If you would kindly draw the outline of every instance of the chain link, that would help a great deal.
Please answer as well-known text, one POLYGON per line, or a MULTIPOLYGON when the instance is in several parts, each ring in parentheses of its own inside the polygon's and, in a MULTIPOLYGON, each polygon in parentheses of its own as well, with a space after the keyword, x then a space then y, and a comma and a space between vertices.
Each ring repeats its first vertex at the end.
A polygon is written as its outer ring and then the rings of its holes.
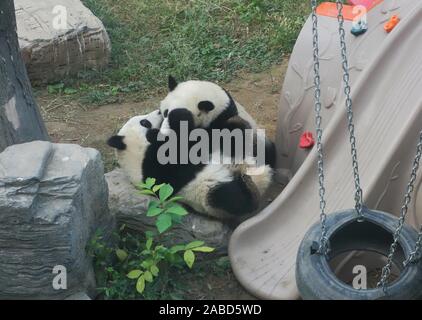
POLYGON ((320 81, 319 58, 318 20, 316 12, 317 4, 317 0, 311 0, 312 10, 312 20, 313 42, 314 79, 314 100, 315 120, 317 141, 316 143, 318 160, 317 163, 318 175, 320 206, 321 235, 319 244, 318 253, 323 254, 327 254, 328 243, 326 225, 326 217, 325 208, 326 208, 324 179, 324 169, 322 135, 323 131, 321 126, 322 122, 321 109, 321 96, 320 81))
POLYGON ((355 188, 355 207, 359 220, 363 220, 363 195, 360 183, 360 177, 359 172, 357 150, 356 146, 355 127, 353 121, 353 113, 351 93, 349 68, 347 54, 345 35, 343 11, 343 0, 336 0, 336 4, 338 12, 337 20, 338 20, 340 40, 342 63, 343 75, 344 91, 346 98, 346 105, 348 125, 349 134, 349 138, 351 149, 353 172, 355 188))
POLYGON ((422 246, 422 225, 421 225, 419 230, 418 237, 416 242, 414 251, 410 254, 407 260, 403 263, 404 267, 405 267, 410 263, 414 263, 418 261, 419 261, 421 253, 420 251, 422 246))
MULTIPOLYGON (((393 262, 393 258, 397 248, 398 244, 399 237, 403 227, 408 210, 409 205, 411 201, 411 197, 414 190, 414 185, 416 180, 422 154, 422 130, 419 136, 419 142, 417 146, 416 156, 413 163, 411 175, 410 180, 406 188, 406 192, 401 210, 400 218, 399 218, 397 227, 395 230, 393 237, 393 242, 391 245, 386 265, 383 267, 380 281, 378 282, 377 287, 382 286, 385 292, 386 288, 387 281, 391 273, 391 269, 393 262)), ((406 267, 409 263, 414 262, 420 251, 422 243, 422 225, 415 245, 415 249, 409 256, 404 263, 406 267)))

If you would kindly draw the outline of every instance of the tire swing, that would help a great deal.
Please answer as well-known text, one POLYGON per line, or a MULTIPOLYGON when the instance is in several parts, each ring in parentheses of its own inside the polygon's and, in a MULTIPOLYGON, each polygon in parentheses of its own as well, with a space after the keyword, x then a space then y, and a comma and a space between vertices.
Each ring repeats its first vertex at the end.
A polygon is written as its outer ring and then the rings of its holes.
POLYGON ((337 6, 344 86, 345 88, 347 117, 352 159, 355 190, 355 209, 340 211, 327 215, 325 211, 326 204, 325 197, 321 116, 318 34, 318 23, 316 11, 317 1, 311 0, 312 6, 313 38, 315 118, 317 141, 319 194, 320 200, 320 221, 311 227, 307 232, 299 247, 296 265, 296 282, 300 293, 303 299, 356 299, 363 300, 386 299, 418 299, 422 297, 422 227, 418 233, 405 222, 422 154, 422 131, 420 132, 416 155, 413 164, 410 180, 407 187, 399 219, 390 214, 366 208, 363 204, 363 198, 360 183, 356 144, 354 129, 352 103, 350 92, 347 53, 346 49, 343 11, 343 4, 341 0, 336 1, 337 6), (369 260, 377 256, 381 258, 382 271, 377 284, 372 288, 366 288, 356 289, 339 278, 331 268, 330 263, 343 255, 343 262, 346 253, 357 253, 369 254, 369 260), (398 275, 397 279, 391 279, 393 267, 398 275))

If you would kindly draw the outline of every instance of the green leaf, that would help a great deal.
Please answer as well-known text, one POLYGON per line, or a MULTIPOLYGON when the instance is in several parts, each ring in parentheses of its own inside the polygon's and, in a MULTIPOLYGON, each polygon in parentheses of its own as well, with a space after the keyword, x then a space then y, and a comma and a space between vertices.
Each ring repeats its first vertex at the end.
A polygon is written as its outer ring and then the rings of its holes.
POLYGON ((173 202, 178 201, 184 199, 184 198, 180 196, 177 196, 173 197, 166 201, 169 202, 173 202))
POLYGON ((192 268, 193 264, 195 260, 195 256, 193 251, 191 250, 186 250, 184 254, 184 260, 189 268, 192 268))
POLYGON ((70 94, 74 94, 78 92, 79 91, 73 88, 65 88, 64 91, 64 93, 70 95, 70 94))
POLYGON ((120 88, 116 86, 112 86, 111 89, 111 91, 112 95, 116 95, 118 93, 119 89, 120 88))
POLYGON ((171 196, 174 190, 172 186, 168 184, 165 184, 160 188, 159 193, 159 197, 161 202, 163 202, 171 196))
POLYGON ((127 259, 128 254, 124 250, 120 249, 116 249, 116 255, 121 262, 122 262, 127 259))
POLYGON ((147 189, 151 189, 154 185, 156 181, 156 179, 154 178, 147 178, 145 182, 145 186, 147 189))
POLYGON ((147 255, 150 255, 151 254, 151 250, 148 250, 146 249, 141 251, 141 255, 145 255, 143 256, 147 255))
POLYGON ((151 272, 150 271, 145 271, 144 276, 144 277, 147 282, 151 282, 153 281, 153 277, 151 272))
POLYGON ((149 269, 151 266, 152 264, 153 266, 154 262, 152 259, 146 259, 148 260, 144 260, 141 264, 141 268, 142 267, 145 269, 149 269))
POLYGON ((168 250, 165 246, 161 245, 159 245, 155 247, 155 251, 158 253, 163 253, 168 251, 168 250))
POLYGON ((171 249, 170 247, 170 252, 172 253, 176 253, 180 251, 185 250, 185 245, 177 245, 173 246, 171 249))
POLYGON ((152 231, 146 231, 145 234, 146 238, 153 238, 154 236, 154 232, 152 231))
POLYGON ((140 194, 147 195, 151 195, 155 196, 155 193, 153 191, 146 189, 143 190, 142 191, 141 189, 140 194))
POLYGON ((142 274, 143 272, 141 270, 137 269, 133 270, 131 270, 127 275, 128 278, 131 279, 135 279, 139 278, 142 274))
POLYGON ((56 83, 58 84, 48 85, 47 87, 48 93, 52 94, 54 93, 58 93, 62 92, 62 91, 64 87, 64 83, 56 83))
POLYGON ((146 185, 142 182, 138 184, 135 186, 135 187, 140 190, 142 190, 146 188, 146 185))
POLYGON ((158 215, 162 212, 163 212, 163 209, 161 208, 153 208, 155 207, 148 209, 147 213, 145 214, 149 217, 157 216, 158 215))
POLYGON ((172 223, 172 220, 171 215, 164 213, 157 218, 156 222, 156 226, 160 234, 162 233, 171 227, 172 223))
POLYGON ((138 293, 142 294, 145 288, 145 279, 143 275, 141 275, 138 279, 136 286, 136 289, 138 293))
POLYGON ((158 201, 152 200, 148 203, 148 209, 153 208, 155 208, 159 206, 160 204, 158 201))
POLYGON ((148 238, 146 242, 146 247, 149 251, 151 248, 153 240, 152 238, 148 238))
POLYGON ((107 266, 106 271, 112 273, 110 272, 114 272, 114 268, 112 267, 108 267, 107 266))
POLYGON ((186 250, 198 247, 203 246, 205 242, 203 241, 194 241, 190 243, 185 246, 185 248, 186 250))
POLYGON ((184 216, 188 214, 187 210, 183 207, 178 205, 176 205, 167 209, 166 212, 174 214, 180 216, 184 216))
POLYGON ((211 247, 203 246, 201 247, 197 247, 192 249, 192 251, 202 252, 206 253, 213 252, 215 249, 211 247))
POLYGON ((154 191, 152 192, 157 192, 164 184, 165 183, 158 185, 156 185, 154 186, 152 190, 154 191))
POLYGON ((152 275, 156 277, 157 276, 159 272, 159 268, 155 265, 152 265, 150 268, 150 273, 151 271, 152 275))

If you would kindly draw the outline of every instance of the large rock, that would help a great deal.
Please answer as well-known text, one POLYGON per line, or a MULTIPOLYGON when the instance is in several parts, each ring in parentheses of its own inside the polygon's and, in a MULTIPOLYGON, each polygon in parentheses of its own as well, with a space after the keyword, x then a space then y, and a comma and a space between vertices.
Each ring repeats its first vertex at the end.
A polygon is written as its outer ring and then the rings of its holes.
MULTIPOLYGON (((154 219, 150 218, 145 215, 151 197, 139 194, 121 169, 115 169, 105 175, 109 189, 109 206, 111 212, 119 223, 123 223, 131 229, 142 232, 154 229, 154 219)), ((204 240, 206 244, 215 248, 218 254, 227 254, 227 250, 228 240, 232 230, 224 223, 195 213, 185 216, 182 223, 175 226, 169 238, 172 244, 183 243, 187 243, 194 240, 204 240)))
POLYGON ((59 81, 69 74, 75 74, 82 70, 94 68, 98 69, 108 65, 111 48, 109 37, 101 21, 87 8, 78 0, 15 0, 18 35, 20 46, 32 84, 59 81))
POLYGON ((96 228, 111 228, 113 222, 107 206, 108 191, 103 172, 103 165, 99 152, 93 149, 67 144, 54 144, 47 142, 36 141, 9 147, 0 154, 0 298, 28 298, 32 299, 45 298, 61 299, 79 292, 92 293, 95 285, 92 262, 86 253, 86 245, 96 228), (64 266, 67 271, 67 289, 53 289, 53 280, 57 275, 52 272, 55 266, 64 266))

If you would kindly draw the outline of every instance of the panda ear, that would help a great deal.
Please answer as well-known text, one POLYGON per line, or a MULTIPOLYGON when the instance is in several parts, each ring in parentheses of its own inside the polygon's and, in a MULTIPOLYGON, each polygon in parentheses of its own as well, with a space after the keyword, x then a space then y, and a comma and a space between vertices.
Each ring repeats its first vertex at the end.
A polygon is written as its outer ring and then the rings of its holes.
POLYGON ((214 109, 215 107, 213 103, 209 101, 202 101, 198 103, 198 109, 202 111, 208 112, 214 109))
POLYGON ((126 136, 114 135, 108 139, 107 144, 111 147, 115 148, 119 150, 125 150, 127 146, 126 145, 123 141, 123 140, 125 137, 126 136))
POLYGON ((177 81, 173 76, 169 75, 168 80, 168 87, 170 92, 174 90, 177 86, 178 85, 177 81))

